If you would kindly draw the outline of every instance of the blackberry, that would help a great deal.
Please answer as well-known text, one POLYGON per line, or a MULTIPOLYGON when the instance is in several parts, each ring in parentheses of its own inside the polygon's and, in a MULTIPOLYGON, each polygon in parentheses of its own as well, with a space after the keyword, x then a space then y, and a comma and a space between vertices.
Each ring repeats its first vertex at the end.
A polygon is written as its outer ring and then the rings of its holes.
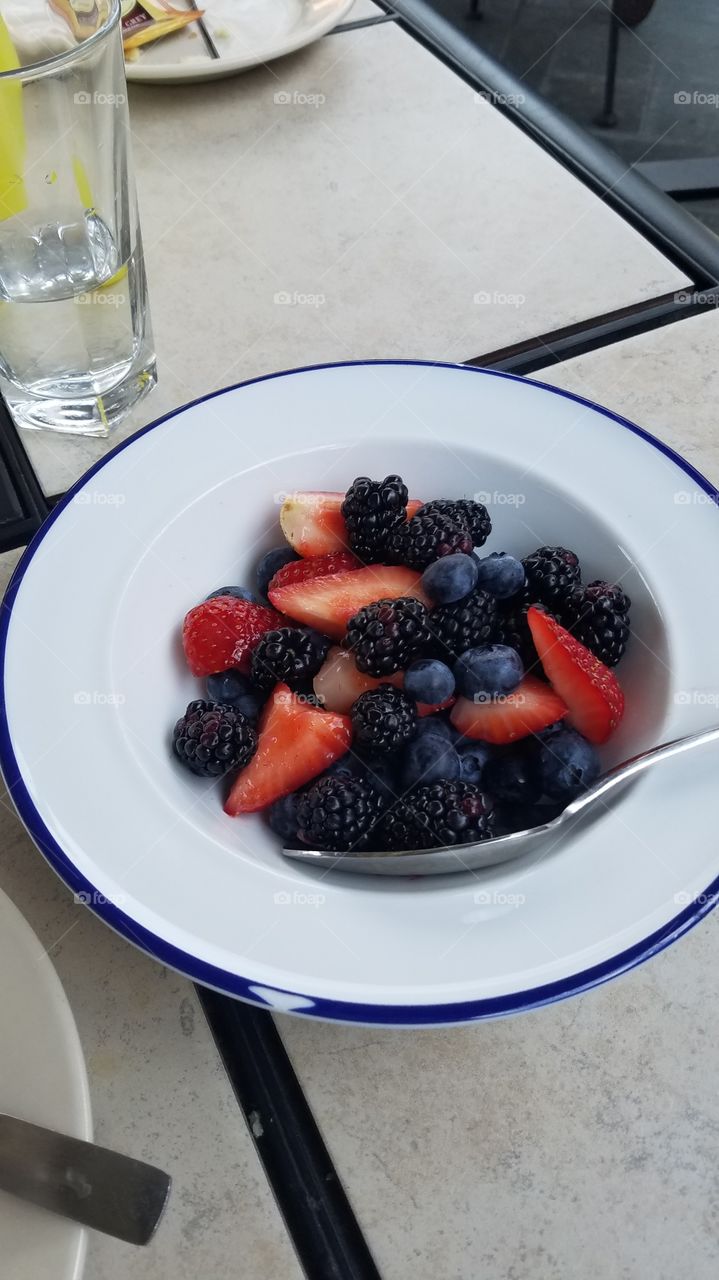
POLYGON ((418 514, 444 515, 461 528, 472 538, 473 546, 480 547, 486 542, 491 532, 492 524, 487 508, 482 504, 474 500, 465 499, 461 500, 433 500, 423 505, 418 514))
POLYGON ((297 825, 300 839, 309 846, 322 850, 345 851, 357 846, 362 847, 368 834, 379 818, 383 808, 383 801, 378 791, 365 779, 344 774, 322 776, 301 796, 297 811, 297 825))
POLYGON ((494 633, 495 642, 514 648, 519 654, 526 670, 536 674, 533 669, 538 665, 539 660, 527 620, 527 611, 534 602, 528 590, 524 589, 511 598, 499 602, 494 633))
POLYGON ((426 647, 429 636, 427 625, 428 614, 424 604, 411 597, 400 597, 396 599, 383 599, 363 607, 349 620, 343 646, 353 652, 358 670, 376 677, 388 676, 406 668, 426 647))
POLYGON ((354 734, 355 746, 368 755, 387 755, 401 748, 414 734, 417 717, 415 702, 402 690, 387 684, 383 684, 360 695, 353 705, 350 712, 354 734))
POLYGON ((540 547, 523 559, 522 563, 525 570, 527 588, 533 600, 551 607, 558 607, 580 582, 580 566, 578 558, 575 553, 560 547, 540 547))
POLYGON ((572 632, 574 636, 608 666, 615 666, 623 656, 629 638, 631 601, 620 587, 598 580, 583 587, 577 587, 565 601, 559 620, 572 632))
POLYGON ((310 632, 291 627, 282 627, 267 632, 260 638, 253 651, 251 663, 251 680, 257 688, 267 690, 279 682, 285 683, 292 689, 298 689, 320 670, 329 648, 329 641, 315 632, 310 632))
POLYGON ((481 590, 475 590, 471 595, 456 603, 436 607, 429 612, 428 624, 431 635, 430 647, 437 656, 451 663, 469 648, 489 642, 495 638, 494 632, 497 612, 496 598, 481 590))
POLYGON ((220 777, 231 769, 244 767, 254 754, 257 744, 257 734, 251 723, 240 711, 223 704, 201 700, 196 700, 189 703, 183 716, 177 722, 173 730, 172 749, 183 765, 196 775, 207 777, 220 777))
POLYGON ((349 545, 354 553, 367 563, 375 563, 382 560, 382 556, 388 536, 394 528, 405 522, 408 497, 408 491, 400 476, 391 475, 380 481, 373 481, 366 477, 357 477, 347 491, 341 509, 348 532, 349 545))
POLYGON ((386 850, 425 849, 440 846, 459 845, 491 838, 495 833, 492 801, 475 784, 459 781, 440 781, 414 789, 387 811, 377 828, 375 839, 378 847, 386 850))
POLYGON ((388 539, 386 549, 388 557, 392 562, 422 571, 441 557, 457 553, 471 555, 473 548, 472 538, 465 528, 456 523, 445 514, 428 512, 422 507, 417 514, 394 531, 388 539))

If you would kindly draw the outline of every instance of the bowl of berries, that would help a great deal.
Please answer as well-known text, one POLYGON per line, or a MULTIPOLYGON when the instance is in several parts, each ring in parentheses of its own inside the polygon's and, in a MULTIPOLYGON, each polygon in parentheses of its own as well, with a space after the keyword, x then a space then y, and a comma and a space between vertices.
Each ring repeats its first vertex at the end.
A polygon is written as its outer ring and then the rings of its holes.
POLYGON ((719 538, 719 517, 711 485, 661 443, 610 412, 534 382, 453 366, 377 362, 303 370, 244 384, 179 411, 118 447, 64 499, 20 563, 2 613, 4 728, 0 733, 0 759, 13 800, 37 845, 83 901, 133 942, 200 982, 266 1006, 317 1017, 393 1025, 455 1022, 535 1006, 609 978, 678 937, 708 909, 718 869, 706 841, 708 765, 697 759, 659 766, 600 807, 598 816, 511 860, 473 866, 468 852, 516 832, 542 828, 620 761, 717 719, 708 691, 716 684, 714 600, 698 597, 687 568, 719 538), (413 874, 370 878, 350 873, 357 854, 414 853, 413 874), (446 875, 423 875, 421 858, 440 849, 450 854, 446 875), (322 866, 287 857, 294 849, 322 852, 322 866))

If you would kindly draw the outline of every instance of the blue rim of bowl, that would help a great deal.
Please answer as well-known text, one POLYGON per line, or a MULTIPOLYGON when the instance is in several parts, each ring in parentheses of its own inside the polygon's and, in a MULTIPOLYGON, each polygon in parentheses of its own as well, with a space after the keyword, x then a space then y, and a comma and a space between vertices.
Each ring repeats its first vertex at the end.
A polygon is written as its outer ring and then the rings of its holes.
POLYGON ((670 460, 719 506, 719 491, 687 460, 641 427, 590 400, 532 378, 448 362, 397 359, 336 362, 306 366, 250 379, 201 397, 157 419, 120 444, 85 473, 54 508, 25 551, 11 579, 0 610, 0 764, 11 799, 31 837, 52 867, 77 897, 114 930, 165 965, 206 986, 261 1007, 332 1021, 361 1024, 415 1027, 470 1022, 531 1010, 588 990, 624 973, 660 952, 701 921, 719 901, 719 876, 666 924, 631 947, 601 963, 557 981, 502 996, 442 1004, 394 1005, 335 1000, 290 988, 268 987, 261 982, 226 971, 179 949, 135 922, 83 877, 51 834, 25 786, 9 733, 5 695, 5 658, 12 610, 26 571, 52 526, 79 491, 118 454, 132 445, 134 441, 193 407, 238 389, 279 378, 331 369, 383 365, 411 367, 445 368, 472 376, 497 377, 546 391, 593 410, 641 438, 670 460), (260 997, 263 989, 278 997, 277 1002, 260 997))

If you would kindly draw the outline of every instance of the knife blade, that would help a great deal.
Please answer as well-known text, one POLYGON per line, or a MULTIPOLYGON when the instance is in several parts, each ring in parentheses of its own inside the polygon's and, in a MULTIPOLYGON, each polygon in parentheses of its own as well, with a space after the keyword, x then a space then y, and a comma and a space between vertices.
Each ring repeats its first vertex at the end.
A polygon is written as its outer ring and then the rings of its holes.
POLYGON ((64 1217, 132 1244, 145 1245, 152 1238, 166 1207, 171 1185, 171 1177, 156 1167, 89 1142, 73 1138, 5 1114, 0 1114, 0 1189, 64 1217))

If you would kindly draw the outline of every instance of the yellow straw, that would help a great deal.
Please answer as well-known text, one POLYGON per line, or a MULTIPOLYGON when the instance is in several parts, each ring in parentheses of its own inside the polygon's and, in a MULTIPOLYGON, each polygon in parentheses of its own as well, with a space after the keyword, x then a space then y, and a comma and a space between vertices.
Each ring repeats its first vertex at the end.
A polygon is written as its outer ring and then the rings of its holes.
MULTIPOLYGON (((20 82, 10 81, 0 81, 0 221, 21 213, 27 206, 27 195, 23 178, 24 159, 26 146, 22 102, 22 86, 20 82)), ((18 70, 21 64, 4 20, 0 14, 0 71, 18 70)))

